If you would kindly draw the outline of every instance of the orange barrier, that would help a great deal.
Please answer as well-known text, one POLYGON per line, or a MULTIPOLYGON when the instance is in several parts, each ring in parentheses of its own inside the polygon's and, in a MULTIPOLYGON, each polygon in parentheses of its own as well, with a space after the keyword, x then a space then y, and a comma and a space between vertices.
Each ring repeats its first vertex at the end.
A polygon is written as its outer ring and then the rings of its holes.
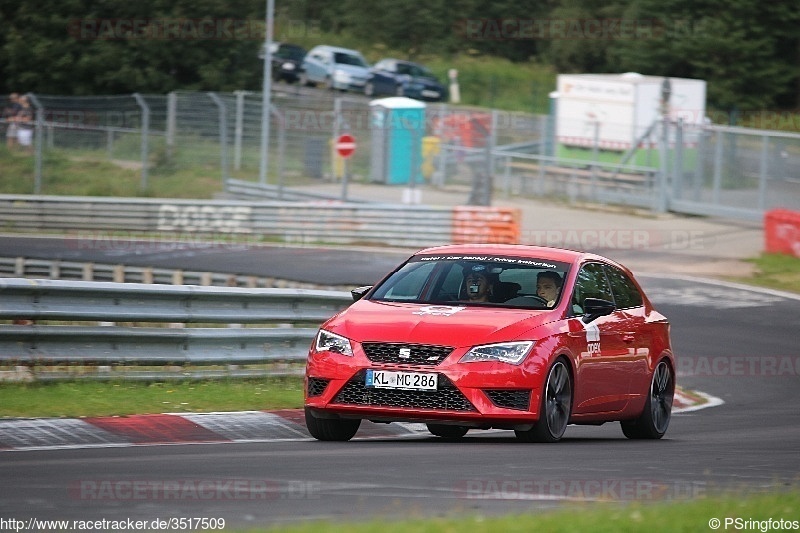
POLYGON ((456 244, 472 244, 479 243, 502 244, 517 244, 520 240, 520 232, 521 210, 517 208, 487 207, 459 206, 453 209, 453 221, 452 242, 456 244))
POLYGON ((766 251, 769 253, 781 253, 800 257, 800 212, 792 211, 784 209, 769 210, 765 215, 765 231, 766 251))

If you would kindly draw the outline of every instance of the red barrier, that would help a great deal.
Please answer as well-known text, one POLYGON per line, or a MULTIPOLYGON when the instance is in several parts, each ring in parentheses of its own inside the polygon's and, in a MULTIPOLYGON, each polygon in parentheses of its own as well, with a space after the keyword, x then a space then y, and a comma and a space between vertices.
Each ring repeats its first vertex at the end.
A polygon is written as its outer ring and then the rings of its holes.
POLYGON ((792 211, 784 209, 775 209, 767 212, 765 216, 765 230, 766 252, 771 253, 781 253, 800 257, 800 212, 792 211))
POLYGON ((499 244, 517 244, 520 240, 520 230, 521 210, 517 208, 483 207, 460 206, 453 209, 453 227, 452 242, 456 244, 474 244, 478 243, 499 244))

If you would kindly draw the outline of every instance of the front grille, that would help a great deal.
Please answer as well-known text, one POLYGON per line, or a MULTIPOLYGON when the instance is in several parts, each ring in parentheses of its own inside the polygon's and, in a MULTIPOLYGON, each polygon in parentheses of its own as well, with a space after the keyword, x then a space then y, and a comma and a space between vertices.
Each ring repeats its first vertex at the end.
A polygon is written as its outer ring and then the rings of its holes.
POLYGON ((453 351, 453 347, 445 346, 414 344, 365 342, 362 346, 369 360, 376 363, 390 363, 406 365, 438 365, 453 351))
POLYGON ((484 392, 496 407, 529 411, 531 391, 530 389, 498 389, 496 390, 484 390, 484 392))
POLYGON ((325 390, 330 380, 319 378, 309 378, 307 392, 309 397, 320 396, 325 390))
POLYGON ((371 388, 365 387, 365 377, 366 371, 362 370, 350 379, 334 399, 334 403, 344 404, 367 405, 386 407, 401 407, 421 409, 459 411, 476 411, 475 407, 467 399, 446 376, 439 374, 438 379, 438 389, 434 391, 423 391, 371 388))

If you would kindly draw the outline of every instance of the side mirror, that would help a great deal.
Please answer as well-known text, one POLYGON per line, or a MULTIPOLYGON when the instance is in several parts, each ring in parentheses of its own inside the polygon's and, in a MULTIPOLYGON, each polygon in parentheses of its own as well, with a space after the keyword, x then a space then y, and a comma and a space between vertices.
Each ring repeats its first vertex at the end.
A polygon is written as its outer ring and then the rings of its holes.
POLYGON ((614 303, 606 300, 594 298, 586 298, 583 305, 584 315, 581 320, 587 324, 602 316, 608 315, 615 311, 616 307, 614 303))
POLYGON ((351 295, 354 302, 360 300, 368 292, 372 289, 372 286, 362 286, 351 290, 351 295))

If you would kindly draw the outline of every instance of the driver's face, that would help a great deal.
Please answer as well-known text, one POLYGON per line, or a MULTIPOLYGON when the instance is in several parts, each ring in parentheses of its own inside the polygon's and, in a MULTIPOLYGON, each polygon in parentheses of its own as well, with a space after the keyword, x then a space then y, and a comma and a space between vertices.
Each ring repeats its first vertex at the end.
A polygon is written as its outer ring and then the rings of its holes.
POLYGON ((490 286, 488 280, 484 275, 471 273, 465 279, 467 290, 467 295, 470 300, 483 300, 487 298, 490 286))
POLYGON ((536 291, 538 296, 544 299, 549 302, 555 300, 558 295, 558 288, 553 280, 548 278, 544 278, 537 281, 537 286, 536 291))

